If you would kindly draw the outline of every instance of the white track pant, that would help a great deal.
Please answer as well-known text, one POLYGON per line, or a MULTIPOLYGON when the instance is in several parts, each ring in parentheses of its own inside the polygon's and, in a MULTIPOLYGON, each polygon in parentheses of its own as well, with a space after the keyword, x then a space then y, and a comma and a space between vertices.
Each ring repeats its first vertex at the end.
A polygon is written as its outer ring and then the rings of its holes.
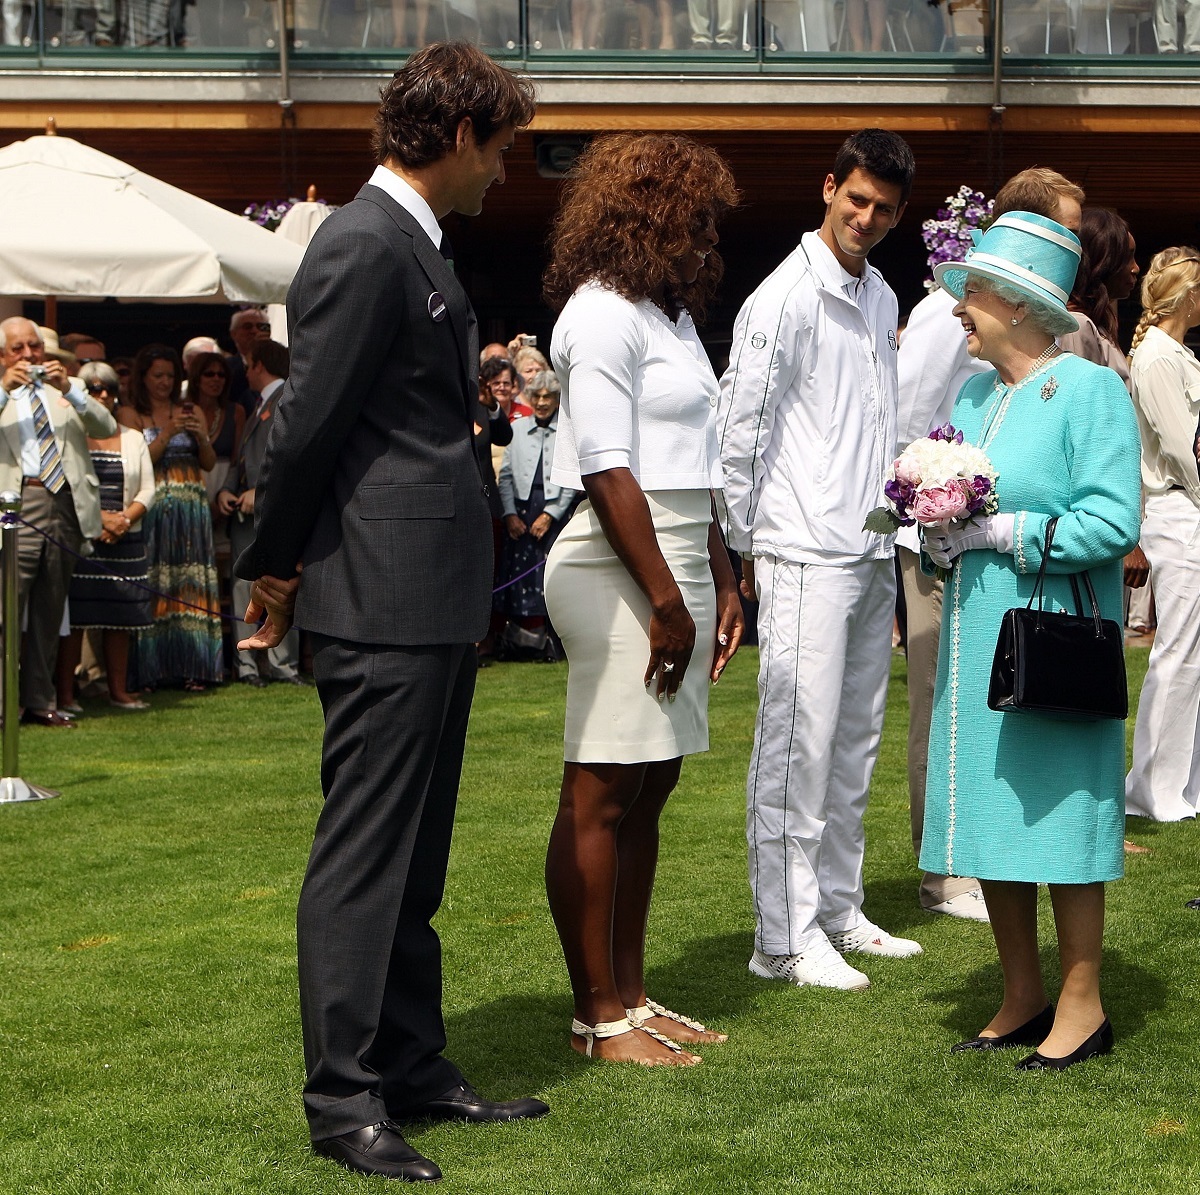
POLYGON ((1131 769, 1126 780, 1126 812, 1165 822, 1195 817, 1200 796, 1200 513, 1182 490, 1147 496, 1140 542, 1151 566, 1157 614, 1157 629, 1138 706, 1131 769))
POLYGON ((895 603, 893 560, 865 561, 847 566, 795 564, 764 557, 755 560, 754 575, 760 598, 759 629, 760 642, 759 705, 747 789, 750 882, 756 911, 758 948, 769 955, 803 953, 821 934, 856 928, 862 921, 863 815, 881 736, 891 655, 891 634, 895 603))

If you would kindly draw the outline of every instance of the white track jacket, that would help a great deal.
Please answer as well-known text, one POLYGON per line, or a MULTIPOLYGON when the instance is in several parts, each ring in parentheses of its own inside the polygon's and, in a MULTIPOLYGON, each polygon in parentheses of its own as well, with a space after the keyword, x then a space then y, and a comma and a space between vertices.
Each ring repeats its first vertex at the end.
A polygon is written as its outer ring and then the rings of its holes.
POLYGON ((729 367, 723 378, 717 421, 725 491, 717 499, 727 543, 743 556, 771 556, 791 562, 840 565, 892 556, 893 538, 863 531, 866 513, 883 503, 883 487, 896 441, 897 395, 897 300, 877 270, 867 264, 858 303, 845 295, 841 266, 815 232, 811 232, 745 302, 735 323, 729 367))

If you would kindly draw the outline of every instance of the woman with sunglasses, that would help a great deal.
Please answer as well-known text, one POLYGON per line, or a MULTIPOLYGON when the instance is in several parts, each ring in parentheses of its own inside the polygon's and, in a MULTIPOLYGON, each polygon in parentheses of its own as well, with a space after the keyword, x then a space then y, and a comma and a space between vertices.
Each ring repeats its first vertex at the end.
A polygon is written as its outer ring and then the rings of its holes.
POLYGON ((132 407, 121 407, 116 418, 144 435, 155 471, 156 487, 154 506, 145 521, 150 586, 163 596, 154 598, 154 625, 137 634, 133 673, 142 687, 177 684, 189 692, 202 692, 222 679, 222 639, 211 516, 202 470, 211 470, 216 462, 206 417, 194 401, 181 399, 181 366, 174 350, 162 345, 149 345, 140 350, 134 361, 131 382, 132 407))
MULTIPOLYGON (((74 693, 74 679, 80 660, 84 630, 100 629, 111 706, 128 712, 150 708, 128 692, 127 680, 131 631, 152 626, 150 595, 137 585, 148 586, 148 564, 141 520, 154 501, 154 469, 144 437, 131 427, 120 427, 116 435, 102 439, 87 439, 92 463, 99 482, 103 533, 93 544, 93 555, 77 562, 69 590, 71 635, 60 646, 58 669, 59 708, 72 712, 81 712, 74 693)), ((90 395, 114 413, 120 382, 110 364, 91 361, 82 367, 78 376, 90 395)))
POLYGON ((236 445, 240 443, 247 413, 240 404, 231 401, 233 375, 225 356, 218 352, 201 352, 193 357, 188 366, 187 394, 208 421, 210 440, 216 460, 212 469, 206 471, 206 485, 211 503, 225 482, 236 445))

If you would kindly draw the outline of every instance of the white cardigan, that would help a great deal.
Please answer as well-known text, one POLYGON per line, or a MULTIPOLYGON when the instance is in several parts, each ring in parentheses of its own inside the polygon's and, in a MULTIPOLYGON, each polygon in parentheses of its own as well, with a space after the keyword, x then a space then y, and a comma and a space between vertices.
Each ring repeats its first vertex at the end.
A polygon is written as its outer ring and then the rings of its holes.
MULTIPOLYGON (((124 479, 123 503, 126 509, 134 501, 142 503, 148 509, 153 505, 156 487, 153 464, 142 431, 120 426, 120 450, 124 479)), ((130 525, 130 531, 141 529, 140 519, 130 525)))

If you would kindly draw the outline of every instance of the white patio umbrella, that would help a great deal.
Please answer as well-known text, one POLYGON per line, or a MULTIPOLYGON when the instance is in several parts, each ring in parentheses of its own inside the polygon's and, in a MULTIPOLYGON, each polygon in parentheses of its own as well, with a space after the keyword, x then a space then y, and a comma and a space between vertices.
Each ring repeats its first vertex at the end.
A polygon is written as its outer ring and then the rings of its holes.
POLYGON ((139 300, 196 300, 229 303, 282 301, 303 254, 299 246, 217 206, 144 173, 119 160, 64 136, 45 134, 0 148, 0 295, 139 300))
MULTIPOLYGON (((286 239, 301 247, 302 252, 308 245, 320 224, 335 210, 334 206, 316 201, 317 187, 311 184, 307 190, 307 200, 294 203, 283 216, 274 234, 286 239)), ((268 308, 272 339, 284 345, 288 344, 286 309, 282 304, 271 304, 268 308)))

